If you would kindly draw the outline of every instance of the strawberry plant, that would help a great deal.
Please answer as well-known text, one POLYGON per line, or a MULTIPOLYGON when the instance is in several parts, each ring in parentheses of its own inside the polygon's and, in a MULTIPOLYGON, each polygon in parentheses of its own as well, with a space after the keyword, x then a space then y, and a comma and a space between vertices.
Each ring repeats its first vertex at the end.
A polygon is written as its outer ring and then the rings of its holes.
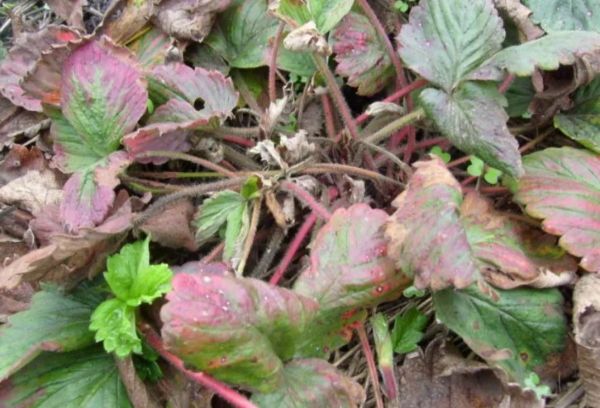
POLYGON ((600 352, 597 339, 600 304, 599 142, 600 116, 600 5, 580 0, 568 7, 557 1, 519 0, 355 0, 175 0, 122 2, 53 0, 43 7, 37 2, 10 4, 0 15, 0 57, 0 392, 0 405, 8 407, 152 407, 205 406, 264 407, 553 406, 576 402, 595 408, 600 400, 600 352))

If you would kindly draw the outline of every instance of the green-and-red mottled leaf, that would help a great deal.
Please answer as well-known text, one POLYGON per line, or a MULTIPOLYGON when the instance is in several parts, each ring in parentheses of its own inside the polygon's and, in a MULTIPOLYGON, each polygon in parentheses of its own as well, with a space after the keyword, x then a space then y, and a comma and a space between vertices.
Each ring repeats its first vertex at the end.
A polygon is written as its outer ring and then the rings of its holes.
POLYGON ((419 288, 430 288, 435 291, 451 286, 464 289, 481 277, 460 219, 459 209, 462 202, 461 187, 446 168, 442 161, 436 157, 429 161, 422 161, 415 164, 417 169, 410 181, 406 190, 393 203, 398 209, 392 216, 386 228, 386 234, 390 241, 388 253, 397 262, 397 266, 414 278, 414 285, 419 288))
POLYGON ((128 48, 135 54, 138 61, 145 69, 150 69, 165 63, 168 52, 172 45, 172 41, 169 36, 156 27, 152 26, 147 32, 128 45, 128 48))
POLYGON ((294 356, 296 344, 308 327, 318 308, 317 302, 283 288, 275 287, 256 279, 239 279, 220 268, 207 268, 194 274, 182 273, 176 274, 172 283, 173 289, 167 296, 168 303, 161 309, 161 318, 164 323, 162 335, 167 347, 190 365, 217 378, 230 383, 262 392, 273 392, 281 382, 283 362, 294 356))
MULTIPOLYGON (((50 26, 38 32, 25 34, 17 37, 15 44, 0 65, 0 93, 14 104, 31 111, 42 111, 42 105, 40 95, 33 95, 24 91, 20 83, 31 71, 35 71, 43 54, 47 53, 56 47, 60 47, 70 42, 75 42, 80 39, 80 35, 74 31, 64 26, 50 26)), ((60 66, 55 66, 54 76, 51 71, 41 75, 36 81, 44 82, 57 89, 59 85, 60 66)))
POLYGON ((188 139, 192 131, 186 129, 186 124, 191 128, 198 126, 207 126, 208 122, 203 119, 197 121, 187 122, 182 124, 172 123, 159 123, 146 126, 126 136, 123 140, 123 144, 126 148, 131 158, 139 162, 144 163, 163 164, 169 159, 160 157, 146 158, 139 157, 147 152, 154 151, 162 151, 185 152, 192 148, 188 139))
POLYGON ((325 360, 317 359, 297 359, 285 365, 283 372, 283 383, 275 392, 268 394, 261 394, 257 393, 252 396, 252 401, 262 408, 270 408, 275 407, 282 408, 337 407, 357 407, 365 400, 364 389, 354 380, 346 376, 325 360))
POLYGON ((359 95, 371 95, 381 90, 394 75, 394 70, 385 47, 381 42, 375 30, 367 17, 351 11, 342 21, 331 34, 333 50, 337 64, 336 72, 340 75, 348 78, 348 84, 358 88, 359 95))
POLYGON ((546 149, 524 157, 525 175, 520 179, 515 199, 519 203, 525 206, 526 212, 533 217, 543 219, 542 228, 548 233, 560 236, 559 244, 574 256, 582 257, 581 266, 588 271, 600 272, 600 181, 598 177, 600 173, 600 158, 594 153, 569 147, 546 149))
POLYGON ((380 210, 375 210, 364 204, 356 204, 349 208, 336 210, 327 224, 320 230, 312 244, 309 268, 300 275, 294 286, 294 291, 305 296, 315 299, 320 305, 319 314, 302 340, 303 344, 299 349, 298 355, 307 357, 321 356, 349 341, 352 333, 348 329, 355 321, 365 318, 360 308, 372 306, 398 296, 409 283, 409 277, 396 270, 392 260, 386 257, 387 245, 383 235, 382 228, 388 218, 387 214, 380 210))

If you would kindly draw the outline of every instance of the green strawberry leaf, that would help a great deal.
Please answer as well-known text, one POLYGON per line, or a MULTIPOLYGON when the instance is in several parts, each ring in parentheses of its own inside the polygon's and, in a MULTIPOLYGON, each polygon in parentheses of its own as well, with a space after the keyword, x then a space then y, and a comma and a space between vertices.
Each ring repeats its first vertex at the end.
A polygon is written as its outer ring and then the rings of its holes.
POLYGON ((597 78, 589 84, 583 87, 579 88, 574 97, 574 107, 565 113, 559 114, 554 117, 554 126, 559 129, 566 135, 596 153, 600 153, 600 78, 597 78))
POLYGON ((165 64, 168 53, 172 46, 172 42, 169 36, 155 26, 153 26, 139 37, 132 42, 128 44, 128 48, 132 51, 143 68, 148 69, 164 64, 165 64))
POLYGON ((483 293, 474 285, 461 290, 449 289, 434 293, 433 300, 437 318, 461 337, 470 348, 489 363, 506 371, 510 378, 524 386, 531 372, 542 367, 550 359, 557 357, 564 350, 567 331, 566 321, 563 310, 563 298, 557 289, 537 289, 519 288, 508 291, 498 290, 489 295, 483 293))
POLYGON ((518 144, 514 136, 510 133, 506 124, 508 117, 503 108, 506 103, 505 98, 498 92, 494 83, 487 83, 465 82, 451 94, 437 89, 427 89, 420 93, 420 100, 426 112, 443 134, 457 147, 465 152, 478 156, 489 165, 499 169, 508 174, 518 177, 522 174, 521 156, 518 150, 518 144))
POLYGON ((402 314, 396 317, 393 330, 392 329, 391 336, 393 345, 393 349, 396 353, 405 354, 414 351, 424 335, 423 331, 427 326, 428 320, 427 316, 422 313, 414 306, 402 314))
POLYGON ((227 190, 222 192, 217 193, 211 197, 204 200, 201 206, 199 207, 194 220, 194 224, 197 228, 196 239, 200 244, 211 238, 226 224, 230 215, 238 211, 246 205, 244 197, 236 192, 227 190))
POLYGON ((600 14, 596 3, 586 0, 571 0, 567 2, 560 0, 524 0, 523 2, 532 12, 532 18, 534 22, 540 24, 545 31, 549 33, 556 31, 574 30, 585 31, 600 31, 600 14))
POLYGON ((560 236, 559 245, 575 256, 582 257, 581 266, 591 272, 600 272, 600 223, 597 210, 600 199, 600 183, 595 175, 600 173, 600 160, 597 155, 586 150, 564 147, 546 149, 529 155, 524 158, 525 174, 519 181, 515 201, 525 207, 525 211, 532 217, 543 219, 542 228, 548 233, 560 236))
POLYGON ((411 9, 408 24, 403 25, 398 40, 402 46, 399 52, 406 65, 426 79, 449 93, 456 88, 485 61, 500 50, 505 36, 502 22, 491 0, 421 0, 420 4, 411 9))
POLYGON ((286 0, 279 0, 272 9, 275 14, 294 28, 301 26, 310 21, 314 21, 318 30, 321 34, 325 34, 332 30, 351 10, 354 0, 308 0, 304 1, 286 0))
POLYGON ((173 274, 167 264, 150 265, 150 257, 149 248, 150 236, 145 239, 123 246, 118 254, 110 256, 107 261, 107 271, 104 276, 115 296, 129 306, 138 306, 142 303, 150 303, 170 290, 170 281, 173 274))
POLYGON ((92 347, 81 350, 65 353, 45 353, 11 378, 7 391, 3 398, 4 407, 9 408, 96 408, 100 407, 123 408, 128 408, 132 407, 112 356, 105 353, 101 348, 92 347))
POLYGON ((122 358, 127 356, 132 353, 140 354, 142 351, 141 341, 136 332, 135 315, 135 308, 131 306, 119 299, 109 299, 100 304, 93 312, 89 329, 96 332, 95 337, 96 342, 103 342, 104 349, 109 353, 115 352, 116 355, 122 358))
POLYGON ((529 110, 529 107, 536 93, 530 77, 517 77, 513 82, 505 94, 508 104, 506 111, 510 118, 522 117, 524 118, 532 116, 529 110))
POLYGON ((5 324, 0 327, 0 381, 7 379, 10 375, 38 356, 43 351, 71 351, 93 344, 93 334, 88 328, 90 316, 97 302, 86 298, 85 289, 78 289, 72 294, 66 295, 55 289, 47 288, 34 295, 29 309, 12 315, 5 324))
POLYGON ((354 380, 348 377, 326 361, 318 359, 298 359, 290 362, 284 367, 282 375, 283 379, 280 387, 274 392, 266 394, 258 393, 253 394, 252 400, 258 407, 265 408, 277 407, 282 408, 340 407, 352 407, 360 405, 364 399, 364 392, 361 386, 354 380))
POLYGON ((227 261, 232 261, 233 266, 237 266, 242 249, 242 247, 247 235, 249 226, 249 214, 248 203, 245 202, 244 204, 235 208, 229 215, 228 213, 224 239, 225 243, 223 254, 223 259, 227 261))

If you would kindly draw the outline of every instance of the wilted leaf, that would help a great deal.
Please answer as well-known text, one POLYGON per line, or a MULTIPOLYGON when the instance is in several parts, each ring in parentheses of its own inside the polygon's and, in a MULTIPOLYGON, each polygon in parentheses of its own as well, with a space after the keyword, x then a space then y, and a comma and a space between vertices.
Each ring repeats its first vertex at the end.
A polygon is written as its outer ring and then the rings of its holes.
POLYGON ((318 30, 322 34, 326 34, 334 28, 351 9, 354 2, 353 0, 308 0, 304 1, 286 0, 277 0, 271 10, 273 13, 295 28, 303 25, 310 21, 314 21, 318 30))
POLYGON ((283 288, 274 287, 255 279, 238 279, 229 274, 213 274, 206 272, 193 274, 179 273, 173 278, 173 289, 167 296, 168 302, 161 310, 161 319, 164 323, 162 336, 168 348, 179 356, 187 363, 224 381, 263 392, 273 392, 280 383, 284 361, 294 356, 296 343, 300 340, 318 309, 317 303, 310 299, 283 288))
MULTIPOLYGON (((0 65, 0 93, 14 104, 31 111, 42 111, 41 99, 25 93, 20 84, 27 74, 34 69, 37 62, 44 52, 50 51, 52 47, 65 44, 71 41, 75 41, 79 39, 79 35, 74 31, 66 27, 50 26, 45 29, 38 32, 19 36, 16 42, 0 65)), ((46 80, 49 78, 39 78, 46 80)))
POLYGON ((332 51, 325 37, 320 34, 316 27, 315 23, 311 20, 303 25, 294 29, 286 35, 283 41, 283 44, 287 50, 294 52, 315 53, 323 56, 327 56, 331 55, 332 51))
POLYGON ((47 407, 84 408, 108 407, 115 408, 131 408, 126 391, 119 377, 113 358, 97 346, 68 353, 46 353, 39 357, 24 369, 11 378, 5 397, 4 403, 7 408, 43 408, 47 407))
POLYGON ((562 31, 549 34, 539 39, 503 49, 488 60, 482 66, 472 77, 479 79, 503 79, 503 69, 518 76, 531 76, 537 68, 548 71, 556 70, 561 65, 572 65, 585 54, 592 54, 600 49, 600 33, 579 31, 562 31))
POLYGON ((595 274, 586 274, 576 284, 574 293, 573 322, 575 338, 577 345, 577 358, 579 367, 579 371, 586 393, 585 397, 587 404, 591 407, 595 407, 600 399, 600 385, 599 381, 600 369, 600 302, 598 296, 600 292, 600 278, 595 274))
POLYGON ((407 188, 393 203, 398 209, 391 218, 386 228, 386 235, 390 242, 388 248, 389 255, 397 262, 397 266, 407 274, 414 277, 414 283, 417 288, 425 288, 430 287, 435 291, 451 286, 463 288, 480 279, 480 274, 464 230, 461 224, 459 210, 462 200, 461 187, 438 158, 430 161, 418 162, 415 166, 417 170, 412 177, 407 188))
POLYGON ((528 6, 532 11, 533 20, 537 23, 541 24, 542 28, 547 32, 570 30, 589 31, 600 31, 600 14, 597 5, 593 1, 583 0, 570 0, 568 3, 560 0, 523 0, 524 4, 528 6))
POLYGON ((258 406, 264 408, 270 408, 274 407, 283 408, 337 407, 346 407, 350 408, 359 406, 365 399, 364 389, 357 382, 346 376, 325 360, 315 359, 298 359, 286 364, 282 373, 282 383, 275 392, 267 394, 254 393, 252 400, 258 406))
POLYGON ((168 34, 178 39, 202 42, 211 30, 216 14, 226 9, 230 5, 230 0, 163 0, 158 7, 155 20, 159 27, 168 34))
POLYGON ((132 353, 140 354, 142 351, 141 341, 136 332, 135 315, 135 308, 120 299, 110 299, 101 303, 94 311, 89 322, 89 330, 95 332, 95 342, 103 342, 103 346, 107 353, 115 353, 118 357, 123 358, 132 353))
POLYGON ((160 214, 156 214, 143 224, 140 229, 148 234, 154 242, 158 242, 160 245, 171 248, 184 248, 191 251, 195 251, 197 246, 194 234, 190 226, 195 210, 195 208, 189 199, 184 199, 173 204, 164 209, 160 214))
POLYGON ((423 331, 426 327, 429 320, 426 315, 422 314, 416 307, 412 307, 402 314, 397 316, 394 323, 394 327, 391 333, 393 346, 393 350, 397 353, 404 354, 414 351, 424 335, 423 331))
POLYGON ((43 351, 71 351, 93 344, 93 334, 88 328, 90 316, 95 305, 86 300, 81 290, 71 295, 62 294, 56 289, 48 289, 38 292, 34 295, 29 309, 13 315, 0 329, 0 381, 4 380, 35 358, 43 351))
POLYGON ((554 116, 554 125, 569 137, 597 153, 600 153, 600 79, 596 79, 588 85, 579 89, 575 95, 574 100, 575 105, 570 111, 554 116))
POLYGON ((395 73, 389 56, 384 46, 381 42, 374 28, 367 17, 351 11, 342 21, 331 34, 332 47, 335 54, 335 59, 338 64, 335 73, 348 78, 348 84, 357 88, 358 95, 372 95, 380 91, 394 77, 395 73))
POLYGON ((476 0, 472 1, 454 0, 421 0, 418 6, 412 8, 409 19, 409 24, 403 25, 398 40, 402 46, 399 52, 406 65, 434 84, 449 92, 454 89, 486 60, 500 50, 505 36, 504 29, 491 0, 476 0))
POLYGON ((550 358, 555 357, 564 350, 566 337, 566 323, 563 310, 563 298, 557 289, 529 289, 519 288, 508 291, 498 290, 490 294, 484 294, 474 285, 461 290, 449 289, 434 293, 433 297, 436 317, 453 331, 460 335, 470 348, 489 363, 505 370, 511 379, 518 382, 523 386, 531 371, 541 368, 550 358))
POLYGON ((473 154, 482 159, 489 165, 517 177, 522 174, 522 164, 517 142, 508 129, 506 124, 508 117, 503 107, 506 103, 505 99, 497 90, 495 84, 485 83, 465 82, 451 94, 435 89, 426 89, 420 95, 421 101, 428 115, 434 122, 443 134, 457 147, 467 153, 473 154))
POLYGON ((575 256, 582 257, 581 266, 589 271, 600 271, 600 222, 597 209, 600 198, 600 185, 595 175, 600 173, 600 160, 594 153, 568 147, 551 148, 528 155, 524 159, 525 174, 519 182, 517 192, 514 199, 525 207, 526 212, 533 217, 543 219, 542 228, 548 233, 560 236, 559 245, 575 256))

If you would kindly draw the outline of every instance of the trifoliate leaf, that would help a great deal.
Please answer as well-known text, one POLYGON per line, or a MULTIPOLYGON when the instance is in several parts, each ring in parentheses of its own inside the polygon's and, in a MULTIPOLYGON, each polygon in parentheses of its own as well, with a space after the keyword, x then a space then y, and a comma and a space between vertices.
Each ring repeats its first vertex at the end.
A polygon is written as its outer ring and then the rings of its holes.
POLYGON ((100 347, 91 347, 82 350, 66 353, 45 353, 11 378, 6 394, 2 395, 3 407, 10 408, 123 408, 131 408, 126 389, 122 383, 113 356, 106 354, 100 347))
POLYGON ((563 0, 524 0, 523 2, 532 12, 532 18, 534 22, 539 23, 546 32, 550 33, 556 31, 572 30, 585 31, 600 31, 600 10, 597 3, 587 0, 570 0, 566 2, 563 0))
POLYGON ((74 294, 67 295, 59 292, 55 289, 44 289, 34 295, 29 309, 12 315, 5 324, 0 327, 0 382, 5 379, 37 356, 43 351, 72 351, 93 344, 93 333, 88 328, 91 313, 97 302, 85 300, 84 289, 77 290, 74 294))
POLYGON ((393 329, 391 334, 394 352, 404 354, 413 351, 417 348, 417 344, 420 342, 424 335, 423 331, 426 327, 428 322, 427 316, 423 314, 415 307, 412 307, 402 314, 396 317, 393 329))
POLYGON ((466 344, 475 352, 489 363, 505 370, 511 379, 517 381, 524 386, 530 372, 544 365, 549 359, 556 358, 564 349, 567 331, 563 308, 563 299, 558 289, 539 289, 519 288, 508 291, 498 290, 488 295, 483 293, 474 285, 462 290, 450 289, 434 293, 433 298, 436 317, 452 330, 462 337, 466 344))
POLYGON ((132 353, 140 354, 142 352, 141 341, 136 332, 135 317, 135 308, 131 306, 119 299, 109 299, 100 304, 95 310, 91 317, 90 329, 96 331, 95 338, 96 342, 103 342, 104 348, 108 353, 114 352, 120 357, 124 357, 132 353))
POLYGON ((199 208, 193 224, 197 227, 196 238, 199 243, 205 242, 216 234, 222 226, 226 224, 228 217, 233 213, 246 205, 245 200, 240 193, 229 191, 222 191, 205 200, 199 208))
POLYGON ((325 34, 332 30, 344 17, 351 10, 354 0, 308 0, 304 1, 284 0, 278 0, 276 6, 272 10, 276 15, 294 27, 302 26, 310 21, 314 21, 318 30, 321 34, 325 34))
POLYGON ((150 303, 170 290, 170 281, 173 274, 167 264, 150 265, 149 243, 151 238, 147 236, 145 240, 126 245, 122 248, 118 254, 110 256, 107 261, 107 271, 104 276, 115 296, 129 306, 138 306, 142 303, 150 303))

